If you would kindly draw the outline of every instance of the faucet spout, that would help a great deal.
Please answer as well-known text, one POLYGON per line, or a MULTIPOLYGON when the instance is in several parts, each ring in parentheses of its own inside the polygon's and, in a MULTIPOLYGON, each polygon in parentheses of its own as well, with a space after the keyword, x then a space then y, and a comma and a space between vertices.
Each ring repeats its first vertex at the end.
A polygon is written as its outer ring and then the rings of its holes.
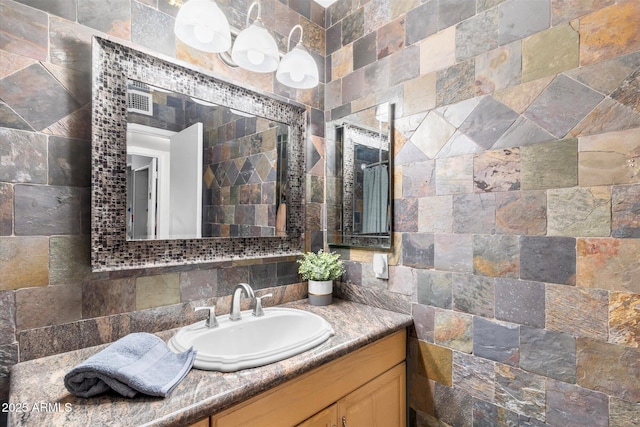
POLYGON ((241 298, 243 291, 247 298, 255 299, 254 291, 248 284, 244 283, 239 283, 234 289, 233 296, 232 294, 231 309, 229 319, 233 321, 241 319, 240 306, 241 298))

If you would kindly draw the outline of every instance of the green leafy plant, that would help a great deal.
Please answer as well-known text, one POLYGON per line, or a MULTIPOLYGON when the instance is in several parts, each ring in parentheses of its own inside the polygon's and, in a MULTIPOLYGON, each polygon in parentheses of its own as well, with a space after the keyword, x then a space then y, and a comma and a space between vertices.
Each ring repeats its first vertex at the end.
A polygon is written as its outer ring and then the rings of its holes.
POLYGON ((343 261, 340 260, 340 255, 333 252, 324 252, 321 248, 318 253, 308 252, 303 255, 302 259, 298 259, 299 266, 298 271, 304 280, 325 281, 338 279, 345 271, 343 261))

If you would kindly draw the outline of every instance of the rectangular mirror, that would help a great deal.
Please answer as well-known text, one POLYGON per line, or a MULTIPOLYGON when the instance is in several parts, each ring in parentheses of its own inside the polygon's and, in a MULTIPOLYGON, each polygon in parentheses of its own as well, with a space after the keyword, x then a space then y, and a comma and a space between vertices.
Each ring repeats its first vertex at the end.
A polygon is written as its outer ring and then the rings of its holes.
POLYGON ((387 249, 391 247, 392 225, 392 148, 392 130, 393 104, 384 103, 351 114, 338 120, 329 122, 326 129, 327 151, 326 173, 327 185, 327 238, 329 246, 340 246, 387 249))
POLYGON ((127 240, 162 239, 183 239, 217 237, 254 237, 284 235, 286 219, 276 217, 286 215, 286 156, 289 127, 285 124, 203 100, 129 79, 127 86, 127 240))
POLYGON ((304 107, 287 100, 261 94, 225 81, 170 58, 162 58, 98 37, 94 37, 92 57, 92 212, 91 252, 93 271, 103 271, 215 262, 227 260, 297 255, 304 250, 304 142, 308 113, 304 107))

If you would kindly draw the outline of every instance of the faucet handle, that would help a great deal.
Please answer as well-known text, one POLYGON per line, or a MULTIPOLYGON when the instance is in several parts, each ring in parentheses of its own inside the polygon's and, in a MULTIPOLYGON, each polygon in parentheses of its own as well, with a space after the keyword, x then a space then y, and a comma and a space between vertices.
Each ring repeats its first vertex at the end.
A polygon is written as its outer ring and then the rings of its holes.
POLYGON ((205 310, 209 310, 209 314, 207 319, 205 323, 205 326, 209 328, 214 328, 218 326, 218 322, 216 317, 215 310, 216 306, 214 305, 212 306, 206 306, 198 307, 194 308, 194 311, 205 310))
POLYGON ((262 299, 271 297, 274 295, 271 293, 256 297, 255 298, 255 306, 252 314, 257 317, 259 317, 264 315, 264 313, 262 305, 262 299))

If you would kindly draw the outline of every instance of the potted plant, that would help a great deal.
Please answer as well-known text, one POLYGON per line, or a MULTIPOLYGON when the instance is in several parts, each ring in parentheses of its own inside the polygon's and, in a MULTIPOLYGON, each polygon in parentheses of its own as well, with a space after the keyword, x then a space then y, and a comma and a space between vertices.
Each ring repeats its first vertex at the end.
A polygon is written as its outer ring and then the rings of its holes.
POLYGON ((328 305, 332 303, 332 299, 333 281, 341 277, 345 271, 344 265, 339 254, 332 252, 325 252, 321 249, 317 253, 309 252, 305 253, 302 258, 297 261, 299 264, 298 272, 304 280, 308 280, 309 296, 309 301, 311 305, 328 305))

